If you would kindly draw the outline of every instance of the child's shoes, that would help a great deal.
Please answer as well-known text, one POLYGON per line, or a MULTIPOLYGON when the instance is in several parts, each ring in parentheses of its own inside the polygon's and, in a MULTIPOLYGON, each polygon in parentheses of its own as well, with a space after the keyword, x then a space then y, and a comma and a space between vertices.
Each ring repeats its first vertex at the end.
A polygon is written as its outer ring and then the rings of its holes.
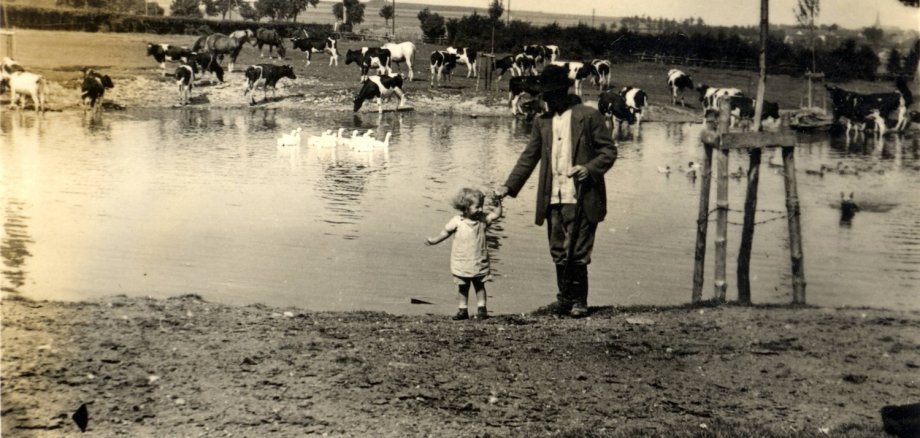
POLYGON ((455 321, 470 319, 469 318, 468 311, 464 308, 459 308, 461 309, 458 309, 457 313, 450 318, 455 321))
POLYGON ((477 310, 476 319, 483 320, 487 319, 489 318, 488 313, 486 307, 482 306, 484 307, 478 307, 477 310))

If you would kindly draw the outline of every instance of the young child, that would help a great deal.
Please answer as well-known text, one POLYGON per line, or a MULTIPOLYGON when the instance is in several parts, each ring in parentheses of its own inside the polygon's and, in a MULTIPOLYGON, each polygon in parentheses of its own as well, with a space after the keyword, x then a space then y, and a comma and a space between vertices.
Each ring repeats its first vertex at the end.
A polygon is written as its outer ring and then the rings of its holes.
POLYGON ((459 309, 452 320, 468 320, 468 303, 470 284, 474 287, 477 299, 477 319, 488 319, 486 304, 487 300, 484 282, 491 280, 490 263, 486 243, 486 228, 502 215, 501 197, 494 197, 494 209, 488 214, 482 211, 485 197, 482 191, 474 188, 462 188, 452 201, 453 207, 461 213, 449 221, 438 236, 427 239, 426 245, 436 245, 455 233, 452 246, 450 263, 454 281, 458 286, 459 309))

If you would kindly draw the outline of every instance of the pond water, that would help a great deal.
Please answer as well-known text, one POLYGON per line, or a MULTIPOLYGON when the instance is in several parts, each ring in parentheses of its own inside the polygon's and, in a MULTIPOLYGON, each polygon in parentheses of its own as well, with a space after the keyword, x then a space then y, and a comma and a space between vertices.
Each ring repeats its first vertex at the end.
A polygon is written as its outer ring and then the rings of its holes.
MULTIPOLYGON (((425 237, 435 235, 453 215, 448 199, 462 186, 494 187, 503 181, 529 135, 529 125, 508 119, 398 113, 363 115, 259 108, 238 110, 193 109, 110 112, 94 119, 71 113, 32 114, 7 111, 0 115, 0 179, 3 189, 2 290, 36 299, 81 300, 117 294, 162 297, 193 293, 212 301, 234 304, 261 303, 318 310, 380 310, 396 313, 451 312, 456 302, 448 267, 450 242, 426 248, 425 237), (393 133, 389 148, 365 152, 307 146, 307 137, 338 127, 393 133), (278 148, 275 138, 299 125, 303 128, 301 148, 278 148), (433 305, 409 305, 410 297, 433 305)), ((920 310, 920 145, 917 138, 847 139, 820 134, 801 137, 796 153, 808 303, 826 306, 865 306, 920 310), (862 208, 849 223, 840 223, 840 192, 852 193, 862 208), (857 176, 830 172, 819 178, 804 171, 839 164, 863 170, 857 176)), ((690 302, 699 184, 677 169, 703 157, 699 124, 645 123, 639 136, 620 140, 620 157, 608 177, 609 216, 599 227, 591 272, 591 305, 679 304, 690 302), (657 170, 665 165, 674 170, 668 177, 657 170)), ((495 281, 488 284, 490 310, 495 313, 527 312, 554 300, 554 277, 543 230, 533 225, 535 175, 518 198, 505 201, 506 217, 490 234, 495 281)), ((769 161, 779 162, 779 151, 765 151, 761 175, 756 230, 752 258, 752 297, 756 303, 786 303, 792 299, 782 174, 769 161)), ((734 276, 741 226, 729 226, 728 299, 738 296, 734 276)), ((714 222, 710 224, 704 299, 713 296, 714 222)), ((742 210, 746 183, 731 179, 730 209, 742 210)), ((732 153, 730 168, 747 167, 746 155, 732 153)), ((743 215, 733 210, 729 221, 740 224, 743 215)))

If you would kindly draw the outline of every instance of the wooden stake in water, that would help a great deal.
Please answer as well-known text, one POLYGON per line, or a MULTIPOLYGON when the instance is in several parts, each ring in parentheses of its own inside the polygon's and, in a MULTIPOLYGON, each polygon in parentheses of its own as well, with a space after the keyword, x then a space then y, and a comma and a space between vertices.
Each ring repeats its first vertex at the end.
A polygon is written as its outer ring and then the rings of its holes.
POLYGON ((784 168, 784 176, 786 196, 787 218, 789 233, 789 241, 792 273, 793 279, 793 304, 806 304, 805 294, 806 284, 804 272, 804 258, 802 249, 799 199, 797 193, 797 188, 795 170, 794 147, 783 147, 782 152, 784 168))
MULTIPOLYGON (((728 192, 729 149, 720 140, 716 168, 717 189, 716 216, 716 237, 714 242, 715 250, 715 272, 714 293, 716 302, 724 302, 726 298, 727 283, 726 278, 727 240, 728 211, 729 207, 728 192)), ((719 112, 719 134, 727 133, 729 128, 730 114, 730 108, 729 99, 723 98, 720 103, 719 112)))

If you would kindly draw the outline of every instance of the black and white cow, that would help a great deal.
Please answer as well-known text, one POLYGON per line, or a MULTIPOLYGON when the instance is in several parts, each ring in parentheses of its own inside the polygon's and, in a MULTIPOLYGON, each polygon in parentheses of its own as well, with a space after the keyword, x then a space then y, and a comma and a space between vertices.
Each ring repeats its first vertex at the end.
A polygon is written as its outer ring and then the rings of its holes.
POLYGON ((388 69, 391 55, 389 49, 363 47, 359 50, 347 50, 345 57, 345 61, 346 65, 353 63, 357 64, 361 70, 361 77, 360 81, 364 82, 367 78, 370 67, 378 67, 378 75, 383 75, 388 69))
POLYGON ((382 99, 386 98, 388 101, 394 94, 400 98, 396 108, 397 112, 405 103, 405 96, 402 89, 404 82, 403 78, 401 74, 397 74, 392 76, 382 76, 378 75, 370 76, 363 82, 362 86, 354 100, 353 112, 358 112, 366 100, 371 99, 376 99, 378 107, 378 112, 382 114, 383 110, 382 105, 382 99))
POLYGON ((512 115, 523 114, 520 107, 519 102, 521 95, 525 93, 534 98, 538 97, 542 91, 538 77, 534 76, 512 76, 509 80, 509 105, 512 110, 512 115))
POLYGON ((174 74, 178 88, 180 105, 187 105, 190 101, 190 95, 193 85, 195 77, 194 68, 188 64, 182 64, 176 69, 174 74))
POLYGON ((455 48, 453 47, 447 47, 446 52, 458 55, 457 56, 457 64, 466 65, 467 67, 467 78, 474 77, 478 77, 477 66, 477 54, 476 50, 468 47, 455 48))
POLYGON ((547 62, 551 63, 556 62, 559 56, 559 48, 555 45, 524 45, 523 47, 524 53, 532 57, 536 63, 544 64, 547 62))
POLYGON ((415 60, 415 54, 416 48, 415 44, 409 41, 398 43, 385 43, 381 48, 389 51, 389 61, 387 62, 386 69, 384 74, 388 75, 392 74, 390 67, 390 63, 396 64, 398 69, 402 63, 405 62, 407 66, 407 80, 411 83, 414 79, 414 74, 412 65, 415 60))
POLYGON ((599 79, 597 83, 599 89, 610 87, 611 83, 612 64, 610 61, 602 59, 594 59, 591 63, 594 67, 598 74, 599 79))
POLYGON ((743 96, 743 92, 737 88, 724 88, 710 87, 704 84, 697 87, 700 97, 699 99, 702 105, 703 116, 704 122, 709 111, 718 111, 722 98, 734 96, 743 96))
POLYGON ((244 96, 250 92, 250 104, 255 105, 254 89, 259 81, 263 82, 262 86, 263 92, 263 101, 266 100, 267 90, 269 87, 273 90, 273 98, 276 93, 276 85, 280 79, 285 78, 296 80, 296 76, 291 65, 258 64, 250 66, 246 69, 245 74, 247 81, 247 87, 244 92, 244 96))
POLYGON ((578 61, 556 61, 551 63, 551 65, 556 65, 567 69, 569 79, 574 79, 575 95, 582 96, 582 82, 589 77, 592 77, 595 83, 599 83, 599 74, 593 64, 586 63, 578 61))
POLYGON ((677 69, 671 69, 668 73, 667 85, 670 89, 672 98, 672 105, 675 105, 679 93, 680 94, 681 106, 685 106, 683 91, 687 89, 692 90, 694 86, 691 77, 682 71, 677 69))
POLYGON ((509 70, 513 71, 514 67, 514 57, 509 55, 495 61, 493 67, 493 71, 500 71, 498 75, 497 81, 500 81, 505 73, 509 70))
POLYGON ((9 85, 9 81, 13 73, 18 72, 24 72, 25 70, 23 66, 16 61, 9 57, 4 57, 0 63, 0 93, 4 92, 9 85))
POLYGON ((620 125, 625 122, 631 125, 635 124, 638 120, 635 113, 628 105, 625 98, 614 90, 603 90, 598 97, 598 110, 603 114, 610 117, 614 135, 618 133, 620 129, 620 125))
MULTIPOLYGON (((756 99, 743 96, 728 96, 730 107, 730 127, 734 127, 736 122, 753 119, 755 112, 756 99)), ((763 106, 761 120, 766 120, 771 119, 774 123, 780 120, 779 107, 777 103, 764 100, 763 106)))
POLYGON ((219 63, 217 54, 211 53, 192 53, 186 64, 191 65, 195 71, 196 75, 200 72, 209 72, 215 75, 219 82, 223 83, 224 71, 219 63))
POLYGON ((513 76, 526 76, 531 75, 535 76, 537 74, 536 67, 536 62, 533 57, 524 53, 515 54, 512 72, 513 76))
POLYGON ((183 60, 188 58, 192 55, 192 50, 186 47, 167 44, 157 44, 147 42, 147 55, 153 57, 159 64, 162 71, 162 75, 166 76, 166 62, 184 62, 183 60))
POLYGON ((280 59, 284 59, 286 52, 283 40, 277 30, 264 28, 258 28, 255 33, 256 45, 258 49, 260 58, 264 57, 262 53, 263 46, 268 45, 269 49, 269 59, 272 59, 272 50, 277 47, 277 52, 280 59))
POLYGON ((337 50, 337 39, 329 37, 324 40, 312 40, 306 37, 300 38, 291 38, 292 47, 301 50, 307 54, 306 65, 310 65, 313 53, 327 53, 330 57, 329 66, 338 66, 338 60, 339 54, 337 50))
POLYGON ((643 109, 648 103, 648 96, 644 91, 638 88, 626 86, 621 89, 620 94, 624 99, 627 105, 636 117, 637 128, 640 124, 643 116, 643 109))
MULTIPOLYGON (((883 133, 886 127, 885 121, 892 112, 897 111, 897 121, 893 129, 901 130, 908 126, 907 107, 913 103, 912 94, 903 78, 899 78, 896 82, 897 91, 885 93, 862 94, 847 91, 835 86, 826 86, 831 95, 833 107, 834 122, 844 117, 855 123, 860 123, 867 119, 871 119, 875 121, 877 131, 883 133), (874 113, 881 117, 869 117, 874 113)), ((848 122, 847 134, 850 128, 848 122)))
POLYGON ((114 83, 108 75, 104 75, 91 69, 85 69, 81 89, 81 101, 85 110, 90 109, 96 111, 101 108, 105 90, 114 87, 114 83))
POLYGON ((452 71, 456 67, 458 58, 457 54, 444 51, 433 51, 430 57, 431 62, 430 67, 431 75, 430 84, 432 87, 437 79, 439 86, 442 80, 450 82, 452 71))

